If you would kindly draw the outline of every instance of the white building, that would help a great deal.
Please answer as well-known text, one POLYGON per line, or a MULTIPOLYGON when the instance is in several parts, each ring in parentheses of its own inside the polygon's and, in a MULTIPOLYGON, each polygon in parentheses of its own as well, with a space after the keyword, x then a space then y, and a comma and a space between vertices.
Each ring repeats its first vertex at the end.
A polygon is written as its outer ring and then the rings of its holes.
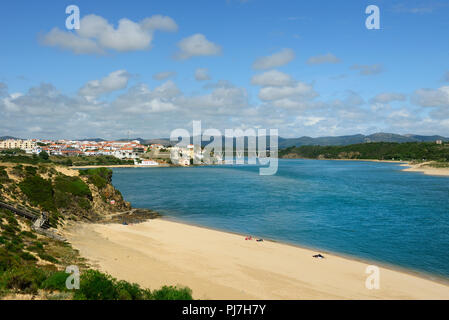
POLYGON ((159 166, 159 163, 155 161, 151 160, 142 160, 141 163, 137 163, 137 161, 135 161, 135 164, 141 166, 159 166))
POLYGON ((35 141, 29 140, 23 140, 7 139, 9 140, 0 141, 0 149, 20 149, 28 152, 32 152, 36 149, 37 145, 35 141))
POLYGON ((113 156, 120 159, 138 159, 141 154, 140 152, 136 152, 134 148, 130 147, 124 147, 122 148, 113 152, 113 156))

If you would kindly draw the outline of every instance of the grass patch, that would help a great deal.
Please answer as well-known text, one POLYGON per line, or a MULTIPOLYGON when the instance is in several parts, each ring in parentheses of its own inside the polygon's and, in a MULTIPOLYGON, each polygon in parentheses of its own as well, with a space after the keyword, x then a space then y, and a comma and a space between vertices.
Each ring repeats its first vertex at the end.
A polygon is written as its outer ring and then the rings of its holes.
POLYGON ((6 170, 6 167, 1 166, 0 169, 0 184, 4 184, 12 182, 11 181, 9 178, 8 174, 6 170))
POLYGON ((54 185, 54 189, 65 193, 69 193, 75 196, 86 197, 92 198, 91 192, 87 184, 78 177, 62 176, 58 176, 55 180, 54 185))
POLYGON ((59 291, 64 292, 62 291, 67 291, 66 285, 66 281, 69 275, 69 274, 66 273, 62 271, 58 271, 49 276, 42 284, 42 289, 48 290, 52 292, 55 291, 59 291))
POLYGON ((54 193, 51 181, 43 178, 39 176, 32 176, 28 177, 18 184, 21 190, 27 197, 31 204, 35 206, 39 206, 43 209, 47 211, 56 211, 53 199, 53 195, 54 193))
POLYGON ((94 168, 96 169, 79 170, 80 176, 87 176, 90 183, 94 184, 97 188, 101 189, 103 188, 112 181, 112 170, 111 170, 107 168, 94 168))

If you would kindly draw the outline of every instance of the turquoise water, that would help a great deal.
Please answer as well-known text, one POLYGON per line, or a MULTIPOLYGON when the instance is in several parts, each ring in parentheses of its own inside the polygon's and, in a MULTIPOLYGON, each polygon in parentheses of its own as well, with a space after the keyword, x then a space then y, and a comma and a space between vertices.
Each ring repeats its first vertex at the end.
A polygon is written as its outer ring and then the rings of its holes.
POLYGON ((154 209, 172 218, 195 224, 241 233, 248 234, 349 255, 403 267, 449 278, 449 178, 428 176, 420 173, 402 172, 398 164, 369 162, 301 160, 280 160, 278 173, 274 176, 260 176, 257 166, 228 166, 177 168, 114 168, 113 183, 133 206, 154 209))

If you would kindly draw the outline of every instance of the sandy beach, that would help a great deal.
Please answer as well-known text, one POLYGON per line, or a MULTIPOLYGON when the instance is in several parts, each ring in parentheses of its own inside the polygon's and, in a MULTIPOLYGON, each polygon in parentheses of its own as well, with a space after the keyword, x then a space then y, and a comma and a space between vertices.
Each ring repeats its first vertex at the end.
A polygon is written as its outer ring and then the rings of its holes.
POLYGON ((432 167, 428 165, 432 163, 430 162, 423 162, 425 163, 413 164, 403 164, 400 166, 409 167, 404 169, 401 171, 412 172, 420 172, 428 175, 443 176, 449 176, 449 168, 442 168, 432 167))
POLYGON ((76 224, 69 227, 65 235, 70 243, 93 265, 117 278, 135 282, 145 287, 153 289, 166 285, 184 285, 192 288, 195 299, 449 299, 449 286, 407 273, 380 267, 380 289, 369 290, 365 287, 367 263, 321 252, 326 259, 316 259, 311 256, 319 252, 270 241, 256 242, 255 240, 247 241, 243 236, 160 219, 156 219, 139 224, 125 226, 117 224, 76 224))

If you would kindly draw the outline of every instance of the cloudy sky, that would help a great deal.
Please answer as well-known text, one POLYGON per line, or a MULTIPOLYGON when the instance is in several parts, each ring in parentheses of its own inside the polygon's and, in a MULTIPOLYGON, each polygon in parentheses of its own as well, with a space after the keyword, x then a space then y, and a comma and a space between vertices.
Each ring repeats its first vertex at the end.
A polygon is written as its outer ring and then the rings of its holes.
POLYGON ((0 136, 7 135, 29 138, 122 138, 127 136, 149 138, 168 137, 175 128, 191 129, 192 120, 202 120, 203 129, 248 128, 277 128, 282 137, 319 136, 382 132, 449 135, 449 3, 445 1, 348 1, 240 0, 66 1, 16 1, 2 1, 0 15, 0 136), (367 30, 365 9, 370 3, 380 7, 380 30, 367 30), (66 25, 66 7, 72 3, 80 7, 80 30, 67 30, 66 25))

